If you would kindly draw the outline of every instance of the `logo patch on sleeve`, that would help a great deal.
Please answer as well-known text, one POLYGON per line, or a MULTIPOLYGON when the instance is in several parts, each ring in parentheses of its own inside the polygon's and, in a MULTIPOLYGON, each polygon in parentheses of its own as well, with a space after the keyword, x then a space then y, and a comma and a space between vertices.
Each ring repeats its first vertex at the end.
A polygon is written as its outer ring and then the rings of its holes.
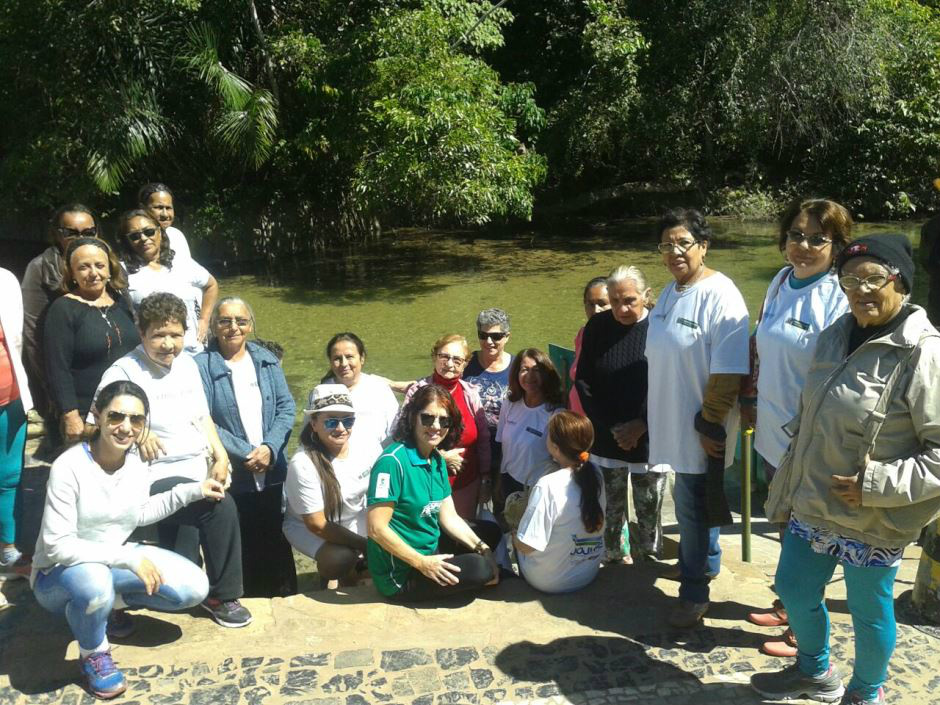
POLYGON ((377 476, 375 491, 375 499, 383 499, 388 498, 389 494, 390 480, 390 475, 387 473, 381 473, 377 476))

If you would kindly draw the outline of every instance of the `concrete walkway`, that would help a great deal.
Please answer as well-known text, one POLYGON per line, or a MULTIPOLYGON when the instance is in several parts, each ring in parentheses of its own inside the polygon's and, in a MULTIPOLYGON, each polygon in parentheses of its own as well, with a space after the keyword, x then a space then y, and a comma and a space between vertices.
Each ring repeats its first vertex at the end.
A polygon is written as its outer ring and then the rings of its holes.
MULTIPOLYGON (((605 567, 594 584, 579 593, 554 597, 535 592, 520 579, 508 580, 476 597, 415 608, 383 603, 370 585, 341 591, 318 591, 275 600, 246 599, 255 621, 241 630, 222 629, 200 612, 180 615, 135 612, 136 634, 114 645, 114 656, 131 681, 129 691, 117 701, 127 705, 363 705, 370 703, 421 705, 511 703, 593 703, 730 704, 763 702, 749 689, 748 678, 757 670, 782 668, 788 663, 763 656, 757 650, 764 638, 783 629, 763 630, 743 621, 748 611, 768 606, 773 596, 769 588, 779 548, 774 529, 761 520, 754 525, 753 563, 741 563, 739 525, 726 529, 722 572, 712 584, 712 606, 703 628, 682 632, 670 629, 664 621, 679 585, 660 576, 666 564, 605 567)), ((95 702, 77 684, 77 649, 64 622, 49 615, 36 604, 24 580, 0 585, 10 604, 0 608, 0 705, 95 702)), ((888 703, 910 705, 936 702, 940 681, 939 640, 902 623, 888 681, 888 703)), ((833 662, 847 675, 851 669, 853 642, 840 571, 827 591, 833 620, 833 662)), ((911 589, 921 550, 910 547, 898 576, 896 595, 911 589)), ((666 503, 667 553, 674 555, 676 535, 671 506, 666 503)))

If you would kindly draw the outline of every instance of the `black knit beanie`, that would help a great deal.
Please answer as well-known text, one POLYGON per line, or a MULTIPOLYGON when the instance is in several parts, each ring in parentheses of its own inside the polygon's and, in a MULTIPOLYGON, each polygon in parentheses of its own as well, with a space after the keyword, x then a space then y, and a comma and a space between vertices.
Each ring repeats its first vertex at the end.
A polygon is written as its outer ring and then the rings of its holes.
POLYGON ((871 257, 897 269, 907 293, 912 293, 915 268, 911 243, 907 237, 900 233, 885 233, 866 236, 855 239, 845 248, 839 254, 836 261, 836 267, 840 277, 843 268, 850 259, 857 257, 871 257))

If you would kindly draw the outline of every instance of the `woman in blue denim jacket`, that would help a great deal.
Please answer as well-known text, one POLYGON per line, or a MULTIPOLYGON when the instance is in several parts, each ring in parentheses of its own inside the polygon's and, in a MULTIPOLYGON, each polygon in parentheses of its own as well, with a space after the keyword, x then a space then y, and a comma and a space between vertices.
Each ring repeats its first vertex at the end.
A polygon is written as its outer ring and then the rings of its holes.
POLYGON ((217 303, 210 320, 210 341, 207 349, 195 356, 201 376, 212 418, 232 463, 232 484, 230 491, 238 507, 241 527, 245 595, 263 597, 282 596, 296 592, 296 576, 291 549, 282 533, 282 492, 287 466, 285 451, 295 417, 295 405, 277 356, 261 345, 248 339, 255 327, 253 312, 246 302, 236 297, 226 297, 217 303))

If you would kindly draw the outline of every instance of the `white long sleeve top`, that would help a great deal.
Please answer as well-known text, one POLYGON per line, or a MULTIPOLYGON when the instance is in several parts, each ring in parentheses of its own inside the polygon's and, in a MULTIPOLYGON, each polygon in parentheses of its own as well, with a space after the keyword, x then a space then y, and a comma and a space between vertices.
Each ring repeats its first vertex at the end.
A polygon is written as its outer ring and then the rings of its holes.
POLYGON ((168 491, 150 496, 150 479, 147 467, 136 453, 128 453, 123 466, 113 473, 106 473, 94 460, 87 442, 68 449, 54 461, 48 483, 41 530, 33 558, 32 583, 40 570, 48 570, 58 565, 70 566, 82 563, 97 563, 134 570, 139 559, 132 543, 125 543, 135 528, 157 522, 190 503, 203 497, 199 482, 181 483, 168 491))

